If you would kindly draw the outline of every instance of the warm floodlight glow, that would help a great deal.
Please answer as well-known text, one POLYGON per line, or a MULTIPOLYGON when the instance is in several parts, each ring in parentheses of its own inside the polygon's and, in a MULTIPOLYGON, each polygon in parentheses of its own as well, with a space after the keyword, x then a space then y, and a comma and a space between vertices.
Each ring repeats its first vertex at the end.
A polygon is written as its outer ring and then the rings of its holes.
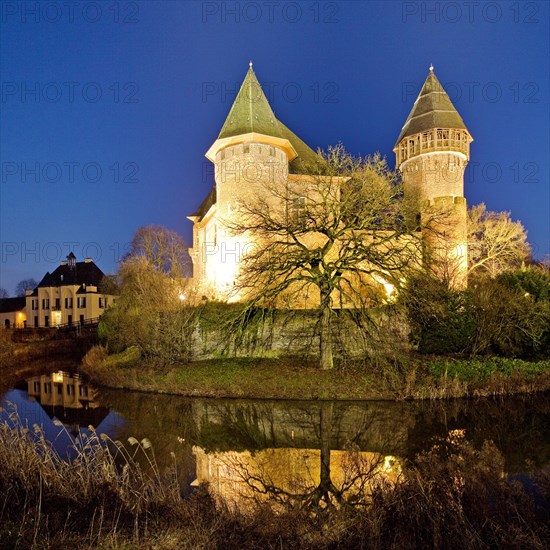
POLYGON ((373 279, 375 280, 383 286, 385 290, 386 296, 387 301, 394 301, 396 298, 396 292, 395 285, 386 281, 383 277, 377 274, 373 274, 373 279))
POLYGON ((381 468, 383 472, 388 473, 392 472, 397 473, 401 473, 401 467, 398 458, 394 456, 388 455, 384 457, 384 463, 381 468))
POLYGON ((62 315, 61 311, 53 311, 52 314, 52 324, 55 326, 59 326, 61 323, 62 319, 62 315))
POLYGON ((63 372, 61 371, 57 372, 52 374, 52 381, 55 383, 62 383, 63 381, 63 372))

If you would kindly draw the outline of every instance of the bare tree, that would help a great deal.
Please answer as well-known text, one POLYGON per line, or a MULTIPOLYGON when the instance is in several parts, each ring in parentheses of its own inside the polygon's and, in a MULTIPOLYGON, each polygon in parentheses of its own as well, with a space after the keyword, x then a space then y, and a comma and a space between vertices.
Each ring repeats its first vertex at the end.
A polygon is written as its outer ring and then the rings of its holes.
POLYGON ((525 229, 520 221, 511 221, 510 212, 492 212, 487 210, 485 204, 481 203, 472 207, 468 214, 468 239, 469 273, 484 273, 493 277, 506 270, 521 266, 522 262, 530 258, 530 247, 526 240, 527 236, 525 229))
POLYGON ((160 225, 150 225, 138 228, 131 242, 131 249, 124 259, 141 256, 147 259, 156 270, 167 274, 173 277, 180 277, 189 276, 191 272, 191 260, 188 251, 188 245, 179 234, 160 225))
POLYGON ((317 328, 320 341, 320 367, 327 370, 333 367, 331 320, 335 308, 365 309, 380 301, 380 292, 384 285, 399 285, 404 269, 419 258, 420 234, 411 232, 405 220, 411 219, 408 202, 403 198, 402 188, 396 175, 379 155, 365 158, 354 158, 340 144, 321 155, 319 164, 310 168, 310 175, 290 177, 284 183, 270 182, 249 201, 239 206, 239 221, 225 221, 226 225, 232 233, 255 245, 242 259, 236 288, 248 301, 249 307, 281 306, 304 301, 303 295, 311 297, 318 316, 317 328))
POLYGON ((39 284, 32 278, 27 278, 29 279, 24 279, 19 282, 15 288, 15 295, 18 297, 24 297, 27 290, 33 290, 39 284))
POLYGON ((9 296, 9 295, 6 289, 2 287, 0 287, 0 298, 8 298, 9 296))
POLYGON ((105 312, 100 325, 100 332, 109 345, 117 351, 132 346, 137 346, 143 356, 156 359, 160 363, 190 360, 192 353, 192 336, 196 314, 187 279, 183 276, 189 273, 189 257, 187 244, 178 234, 161 226, 152 225, 139 228, 133 238, 131 250, 125 257, 116 276, 108 276, 102 281, 101 292, 119 294, 116 303, 105 312))
POLYGON ((186 280, 177 278, 172 278, 162 272, 156 270, 149 261, 143 257, 133 257, 123 262, 119 270, 120 286, 120 294, 115 304, 104 313, 100 327, 100 331, 110 345, 116 350, 121 350, 131 346, 137 346, 144 357, 156 358, 161 363, 190 360, 192 353, 192 333, 194 329, 196 313, 186 295, 186 280))

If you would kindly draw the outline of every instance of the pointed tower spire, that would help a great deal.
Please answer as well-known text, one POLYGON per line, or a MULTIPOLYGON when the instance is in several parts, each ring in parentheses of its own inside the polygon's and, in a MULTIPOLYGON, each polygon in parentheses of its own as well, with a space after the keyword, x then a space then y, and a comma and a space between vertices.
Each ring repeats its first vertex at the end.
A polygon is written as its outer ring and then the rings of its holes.
POLYGON ((428 75, 408 117, 397 140, 396 145, 404 138, 416 134, 435 128, 458 129, 467 130, 466 126, 458 112, 452 103, 448 95, 437 78, 431 64, 428 75))
POLYGON ((253 132, 280 138, 282 137, 280 129, 275 116, 253 70, 252 61, 250 61, 247 73, 218 137, 220 139, 253 132))
POLYGON ((293 134, 277 120, 254 72, 251 61, 250 60, 248 71, 219 134, 215 142, 206 153, 206 157, 213 162, 217 153, 226 147, 239 143, 252 142, 268 143, 282 149, 290 162, 298 156, 302 156, 302 149, 309 149, 293 134), (301 149, 298 154, 295 144, 301 149))

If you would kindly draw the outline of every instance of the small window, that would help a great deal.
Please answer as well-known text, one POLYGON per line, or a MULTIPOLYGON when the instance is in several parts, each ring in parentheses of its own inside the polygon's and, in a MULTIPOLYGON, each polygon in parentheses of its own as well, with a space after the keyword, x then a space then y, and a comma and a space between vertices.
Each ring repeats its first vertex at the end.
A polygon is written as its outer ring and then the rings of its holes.
POLYGON ((101 309, 105 308, 105 305, 106 301, 104 297, 99 297, 99 308, 101 309))
POLYGON ((57 393, 58 395, 62 395, 62 392, 63 388, 62 384, 56 384, 57 386, 57 393))

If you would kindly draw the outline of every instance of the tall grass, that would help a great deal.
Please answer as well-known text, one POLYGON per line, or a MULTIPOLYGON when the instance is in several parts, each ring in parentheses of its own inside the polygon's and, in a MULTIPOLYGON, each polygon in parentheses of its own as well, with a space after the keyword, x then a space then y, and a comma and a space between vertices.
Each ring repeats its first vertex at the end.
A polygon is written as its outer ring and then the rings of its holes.
POLYGON ((416 548, 548 548, 550 544, 550 472, 542 473, 538 479, 536 500, 525 492, 522 485, 504 477, 502 456, 490 442, 478 450, 464 441, 461 433, 452 433, 406 468, 397 483, 378 484, 370 495, 369 506, 351 507, 328 506, 322 509, 289 506, 276 515, 268 503, 258 503, 254 513, 243 515, 215 505, 203 486, 190 498, 182 498, 175 468, 166 473, 159 472, 149 441, 130 438, 128 448, 92 430, 90 436, 77 438, 74 444, 75 459, 70 462, 64 460, 46 440, 41 428, 23 426, 12 409, 8 421, 0 425, 0 548, 178 548, 232 549, 319 548, 411 549, 416 548))
MULTIPOLYGON (((66 455, 58 453, 38 425, 29 427, 21 423, 16 411, 13 407, 8 413, 8 421, 0 425, 0 547, 63 547, 74 539, 94 547, 107 541, 123 540, 138 543, 159 532, 167 517, 193 512, 193 501, 177 510, 181 502, 180 487, 175 468, 168 475, 160 475, 149 440, 129 438, 127 447, 103 434, 99 434, 90 426, 91 435, 80 434, 67 452, 75 458, 69 461, 66 455)), ((56 422, 62 431, 71 437, 60 422, 56 422)))

